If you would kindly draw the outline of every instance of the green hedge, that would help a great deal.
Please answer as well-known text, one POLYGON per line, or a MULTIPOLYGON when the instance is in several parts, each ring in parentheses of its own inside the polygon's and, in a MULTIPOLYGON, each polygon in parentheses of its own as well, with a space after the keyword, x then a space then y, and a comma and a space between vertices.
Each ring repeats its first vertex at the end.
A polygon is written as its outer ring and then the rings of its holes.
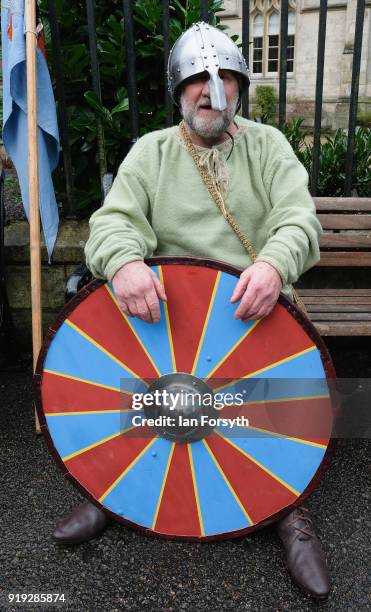
MULTIPOLYGON (((316 196, 342 196, 344 192, 346 157, 348 139, 346 130, 338 129, 332 137, 326 136, 326 142, 321 143, 320 150, 319 173, 316 196)), ((371 197, 371 128, 360 127, 356 128, 354 147, 353 178, 353 187, 355 195, 362 197, 371 197)), ((299 159, 311 176, 313 149, 313 144, 308 139, 309 131, 302 128, 303 118, 297 118, 286 124, 283 130, 299 159)))
MULTIPOLYGON (((96 31, 102 95, 102 105, 96 100, 92 91, 86 10, 85 1, 67 2, 63 0, 56 0, 68 115, 68 124, 71 147, 77 212, 86 215, 100 203, 100 185, 96 117, 100 117, 104 129, 107 169, 115 173, 131 144, 127 91, 125 85, 127 79, 122 0, 99 0, 95 1, 96 13, 96 31)), ((165 126, 162 18, 162 3, 157 0, 136 0, 133 4, 135 28, 135 48, 137 64, 137 79, 141 134, 165 126)), ((170 0, 170 38, 171 44, 194 22, 200 20, 200 0, 177 1, 170 0)), ((45 31, 48 60, 53 75, 50 29, 48 25, 47 0, 41 0, 39 5, 45 31)), ((222 0, 209 0, 210 23, 224 29, 215 13, 222 9, 222 0)), ((54 174, 58 200, 63 201, 65 197, 63 171, 62 167, 54 174)))

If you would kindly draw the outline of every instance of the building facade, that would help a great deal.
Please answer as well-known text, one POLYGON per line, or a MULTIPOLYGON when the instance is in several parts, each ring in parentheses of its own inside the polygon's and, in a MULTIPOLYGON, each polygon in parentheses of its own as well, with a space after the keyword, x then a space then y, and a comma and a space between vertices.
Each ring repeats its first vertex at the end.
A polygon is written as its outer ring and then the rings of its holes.
MULTIPOLYGON (((322 128, 347 127, 351 86, 356 7, 356 0, 328 0, 324 76, 322 128)), ((287 116, 304 116, 308 125, 313 124, 316 77, 319 11, 320 0, 289 0, 287 72, 287 116)), ((280 8, 280 0, 250 0, 249 44, 251 81, 250 98, 254 101, 255 89, 257 85, 272 85, 278 93, 280 8)), ((361 111, 371 112, 371 0, 366 0, 359 86, 359 107, 361 111)), ((222 21, 230 28, 228 33, 241 35, 242 27, 242 0, 225 0, 222 21)))

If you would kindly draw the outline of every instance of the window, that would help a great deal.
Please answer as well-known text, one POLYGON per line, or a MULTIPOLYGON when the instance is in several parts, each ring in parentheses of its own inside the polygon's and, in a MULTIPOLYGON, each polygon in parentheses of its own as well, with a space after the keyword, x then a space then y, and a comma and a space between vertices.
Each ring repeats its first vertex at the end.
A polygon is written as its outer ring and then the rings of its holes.
POLYGON ((263 73, 263 30, 264 22, 263 17, 260 13, 254 17, 253 24, 253 73, 263 73))
POLYGON ((279 17, 277 13, 273 13, 269 16, 268 37, 268 63, 267 72, 272 73, 270 72, 278 73, 279 44, 279 27, 280 29, 279 17))
MULTIPOLYGON (((252 65, 252 73, 255 75, 278 75, 279 69, 280 39, 280 5, 279 0, 260 0, 259 5, 256 0, 252 0, 253 4, 252 28, 253 42, 252 65), (260 11, 264 9, 264 13, 260 11)), ((291 9, 288 14, 287 60, 287 73, 293 73, 294 69, 295 26, 295 5, 289 0, 291 9)))
POLYGON ((288 32, 287 55, 287 72, 293 72, 294 62, 294 56, 295 34, 295 14, 290 11, 288 17, 288 32))

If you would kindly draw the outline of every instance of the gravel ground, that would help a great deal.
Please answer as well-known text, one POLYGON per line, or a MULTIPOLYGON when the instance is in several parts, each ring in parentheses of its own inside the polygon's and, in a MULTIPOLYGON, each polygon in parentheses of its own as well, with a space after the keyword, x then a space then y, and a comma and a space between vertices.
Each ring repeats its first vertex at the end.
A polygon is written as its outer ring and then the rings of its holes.
MULTIPOLYGON (((34 434, 31 375, 27 366, 24 371, 0 373, 1 417, 0 450, 2 505, 2 535, 0 543, 0 599, 8 592, 64 592, 68 601, 61 609, 75 611, 115 610, 218 611, 224 610, 255 611, 360 610, 370 609, 370 571, 367 564, 370 550, 370 530, 367 526, 370 492, 366 482, 369 471, 369 442, 365 440, 341 440, 332 464, 320 486, 311 497, 310 505, 315 517, 315 523, 328 557, 333 579, 332 593, 327 603, 315 603, 293 585, 286 571, 283 553, 272 528, 243 539, 204 544, 171 542, 151 538, 113 523, 100 539, 71 548, 55 545, 51 536, 55 521, 82 498, 63 478, 48 452, 42 437, 34 434)), ((10 609, 43 610, 42 606, 19 607, 10 609)), ((8 609, 1 602, 0 609, 8 609)))

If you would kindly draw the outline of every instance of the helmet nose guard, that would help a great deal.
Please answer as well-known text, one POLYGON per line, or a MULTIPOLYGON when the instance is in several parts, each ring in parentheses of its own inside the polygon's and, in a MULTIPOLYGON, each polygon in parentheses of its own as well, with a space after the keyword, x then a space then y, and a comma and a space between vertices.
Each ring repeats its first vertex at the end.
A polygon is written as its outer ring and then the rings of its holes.
POLYGON ((175 89, 187 79, 207 71, 210 75, 209 82, 209 90, 211 106, 214 110, 224 110, 227 106, 223 82, 219 75, 219 69, 226 69, 237 73, 242 76, 243 90, 249 86, 249 72, 245 61, 239 49, 229 37, 221 31, 203 22, 199 22, 194 24, 178 38, 171 51, 169 57, 167 74, 169 90, 174 100, 175 89))
POLYGON ((224 84, 218 73, 210 72, 210 78, 208 82, 210 99, 212 109, 222 111, 227 107, 227 105, 224 88, 224 84))

